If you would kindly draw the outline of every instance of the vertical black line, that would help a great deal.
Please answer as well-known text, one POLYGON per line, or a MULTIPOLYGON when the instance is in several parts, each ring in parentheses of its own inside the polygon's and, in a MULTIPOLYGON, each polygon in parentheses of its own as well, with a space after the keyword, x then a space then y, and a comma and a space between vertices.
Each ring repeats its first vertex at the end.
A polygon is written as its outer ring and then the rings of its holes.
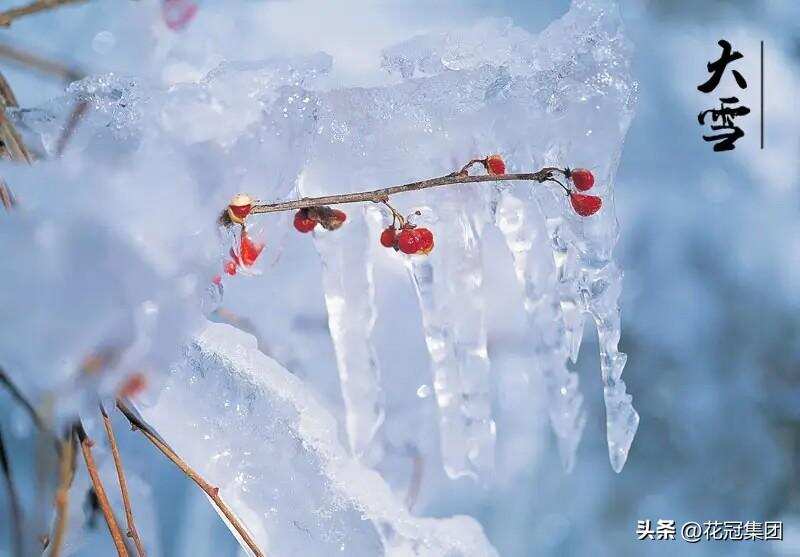
POLYGON ((760 100, 761 116, 760 127, 761 149, 764 149, 764 43, 763 39, 760 43, 760 67, 761 79, 760 100))

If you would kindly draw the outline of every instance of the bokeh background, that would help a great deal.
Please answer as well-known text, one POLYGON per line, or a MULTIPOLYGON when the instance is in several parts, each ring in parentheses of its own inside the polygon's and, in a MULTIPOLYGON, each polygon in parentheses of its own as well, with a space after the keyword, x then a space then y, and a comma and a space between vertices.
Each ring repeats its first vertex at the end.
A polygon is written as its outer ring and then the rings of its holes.
MULTIPOLYGON (((615 188, 621 231, 617 254, 625 271, 622 348, 629 356, 625 377, 642 420, 625 469, 619 476, 608 466, 596 342, 588 328, 578 367, 589 418, 574 472, 564 475, 546 428, 536 446, 523 448, 537 454, 530 465, 484 489, 431 477, 415 511, 424 515, 470 514, 479 519, 501 556, 560 555, 800 555, 800 300, 800 105, 800 5, 792 0, 744 1, 625 0, 619 6, 634 47, 633 72, 639 83, 639 105, 625 144, 615 188), (750 86, 738 96, 753 112, 739 121, 746 134, 731 153, 714 153, 696 120, 697 113, 713 106, 714 94, 704 96, 695 88, 707 78, 705 63, 718 57, 721 37, 745 55, 737 65, 750 86), (784 520, 784 542, 636 542, 636 520, 784 520), (759 147, 759 41, 765 41, 765 150, 759 147)), ((326 50, 338 60, 334 79, 370 85, 379 71, 379 49, 411 35, 493 17, 507 17, 534 33, 568 10, 567 1, 399 2, 380 3, 291 1, 264 3, 254 20, 209 1, 201 2, 198 19, 207 35, 191 28, 166 40, 169 29, 151 29, 157 2, 90 2, 22 20, 0 34, 0 43, 54 60, 85 73, 116 72, 171 82, 200 76, 224 59, 257 59, 275 54, 276 44, 290 44, 298 51, 326 50), (204 63, 192 65, 143 47, 142 30, 161 35, 159 44, 173 53, 205 44, 204 63), (234 28, 243 40, 229 45, 224 39, 234 28), (165 61, 156 74, 151 61, 161 56, 165 61)), ((135 465, 151 481, 159 511, 153 527, 160 537, 162 556, 237 556, 238 546, 214 513, 186 480, 136 439, 123 437, 126 450, 143 453, 135 465)), ((36 106, 63 93, 64 82, 1 59, 0 65, 23 106, 36 106)), ((307 378, 324 393, 336 392, 335 362, 329 352, 315 377, 307 378)), ((295 325, 324 335, 324 314, 295 317, 295 325)), ((103 555, 106 534, 101 524, 95 545, 81 554, 103 555)), ((510 396, 515 384, 500 380, 497 397, 510 396)), ((735 86, 727 75, 719 91, 734 92, 735 86)))

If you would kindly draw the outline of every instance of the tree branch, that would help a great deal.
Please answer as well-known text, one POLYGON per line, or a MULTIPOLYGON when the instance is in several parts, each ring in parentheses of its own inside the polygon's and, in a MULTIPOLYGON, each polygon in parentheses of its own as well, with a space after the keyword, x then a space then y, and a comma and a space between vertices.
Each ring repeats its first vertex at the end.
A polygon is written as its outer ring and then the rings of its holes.
POLYGON ((83 72, 69 66, 63 64, 16 48, 8 44, 0 42, 0 57, 25 67, 30 68, 47 75, 51 75, 60 79, 67 83, 81 79, 83 76, 83 72))
POLYGON ((5 27, 9 27, 13 21, 21 17, 56 8, 63 5, 85 2, 89 0, 36 0, 27 5, 16 8, 10 9, 4 12, 0 13, 0 26, 5 27))
POLYGON ((13 551, 14 555, 21 557, 23 553, 22 512, 19 500, 19 496, 13 478, 13 476, 3 438, 2 431, 0 429, 0 469, 2 469, 4 476, 9 498, 11 535, 13 551))
POLYGON ((56 522, 51 546, 50 557, 59 557, 61 552, 68 522, 68 513, 70 489, 73 482, 75 469, 75 438, 70 430, 61 444, 61 454, 59 470, 59 486, 57 490, 55 499, 56 515, 56 522))
POLYGON ((141 420, 127 405, 123 400, 118 399, 116 403, 117 407, 128 420, 134 429, 139 431, 189 478, 205 492, 219 510, 225 517, 256 557, 265 557, 265 553, 258 547, 255 541, 238 518, 219 496, 219 489, 209 483, 193 469, 165 442, 158 436, 152 428, 141 420))
POLYGON ((116 469, 122 497, 128 529, 127 536, 133 539, 137 553, 139 557, 146 557, 146 553, 135 525, 128 488, 121 457, 113 429, 112 422, 101 403, 100 408, 106 433, 109 441, 116 469))
POLYGON ((120 530, 113 513, 105 490, 93 457, 91 448, 93 443, 88 437, 81 423, 79 422, 74 425, 74 433, 80 442, 82 454, 100 506, 119 557, 128 557, 128 552, 126 547, 120 530))
POLYGON ((501 181, 535 181, 541 183, 551 179, 554 171, 564 173, 562 169, 548 167, 533 173, 525 173, 494 175, 481 175, 471 176, 466 173, 468 165, 460 171, 441 177, 385 188, 355 193, 310 198, 306 197, 297 200, 265 204, 261 203, 253 205, 250 214, 267 213, 301 209, 324 205, 332 205, 362 202, 372 202, 379 203, 387 201, 390 195, 449 185, 501 181))

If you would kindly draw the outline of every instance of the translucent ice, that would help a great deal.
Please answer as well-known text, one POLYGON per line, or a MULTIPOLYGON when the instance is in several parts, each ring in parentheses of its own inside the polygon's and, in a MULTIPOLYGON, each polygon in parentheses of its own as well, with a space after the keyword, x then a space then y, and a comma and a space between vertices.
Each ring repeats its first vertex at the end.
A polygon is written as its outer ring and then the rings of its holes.
POLYGON ((210 324, 187 350, 185 360, 175 366, 155 405, 140 408, 143 415, 182 456, 220 490, 220 494, 248 528, 268 556, 323 555, 373 556, 382 552, 390 556, 496 556, 477 522, 464 516, 442 519, 413 518, 379 475, 348 455, 337 439, 337 422, 316 400, 301 381, 257 349, 255 338, 226 324, 210 324))
POLYGON ((487 349, 484 298, 481 290, 483 278, 480 244, 481 225, 467 212, 471 204, 455 194, 438 196, 437 215, 455 228, 451 233, 441 236, 434 255, 407 259, 407 265, 418 296, 426 342, 431 362, 434 390, 439 410, 440 443, 445 470, 449 476, 455 478, 465 475, 478 477, 491 471, 494 465, 495 424, 492 418, 490 364, 487 349))
POLYGON ((370 462, 380 460, 382 449, 380 438, 376 438, 385 413, 378 360, 371 339, 377 313, 375 302, 372 262, 366 225, 360 211, 350 211, 349 225, 334 232, 319 230, 315 231, 315 244, 323 264, 322 276, 330 330, 337 358, 342 394, 344 399, 348 437, 353 454, 370 462))
POLYGON ((523 288, 524 303, 529 325, 535 364, 541 372, 547 392, 550 422, 557 437, 562 461, 566 470, 571 470, 574 464, 575 454, 586 420, 585 414, 581 407, 583 398, 578 389, 578 375, 567 370, 566 361, 570 354, 569 338, 565 333, 563 305, 558 296, 556 269, 550 238, 541 215, 529 196, 522 199, 508 190, 502 194, 496 210, 496 224, 504 236, 513 257, 516 275, 523 288))

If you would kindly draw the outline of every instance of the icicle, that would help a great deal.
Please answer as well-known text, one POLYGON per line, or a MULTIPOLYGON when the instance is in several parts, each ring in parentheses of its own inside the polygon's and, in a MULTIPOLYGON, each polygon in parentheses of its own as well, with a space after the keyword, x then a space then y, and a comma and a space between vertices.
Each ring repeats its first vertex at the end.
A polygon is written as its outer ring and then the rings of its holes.
POLYGON ((371 463, 377 462, 382 457, 382 445, 376 438, 384 419, 384 397, 380 384, 380 369, 371 338, 377 312, 374 299, 373 264, 369 255, 369 235, 362 213, 350 212, 346 225, 332 233, 319 228, 314 234, 315 245, 323 264, 323 282, 330 330, 335 350, 346 413, 346 426, 351 450, 356 457, 371 463))
POLYGON ((632 397, 626 391, 626 386, 621 377, 627 358, 626 354, 618 351, 618 343, 621 335, 620 314, 618 303, 621 290, 622 273, 613 261, 598 270, 586 272, 581 289, 585 304, 595 321, 597 327, 607 423, 607 438, 610 462, 617 474, 622 471, 639 424, 639 416, 632 405, 632 397))
POLYGON ((495 214, 496 225, 503 234, 513 258, 517 278, 523 288, 524 304, 528 320, 529 334, 533 344, 534 364, 540 370, 546 386, 550 422, 558 441, 559 450, 564 468, 569 472, 574 464, 576 451, 587 419, 582 408, 583 398, 579 391, 578 375, 567 370, 566 361, 571 351, 565 331, 564 318, 564 301, 559 299, 557 288, 556 266, 552 257, 551 242, 542 217, 530 201, 523 201, 508 190, 501 195, 495 214))
POLYGON ((578 291, 577 284, 579 267, 577 249, 565 240, 567 234, 565 221, 560 217, 546 219, 547 225, 550 235, 556 268, 557 286, 569 355, 572 362, 576 364, 582 342, 585 318, 578 291))
POLYGON ((418 295, 426 341, 431 361, 434 389, 439 410, 442 458, 446 473, 452 478, 464 476, 478 477, 492 470, 494 465, 495 426, 491 410, 490 362, 488 358, 484 303, 481 288, 483 281, 479 230, 462 205, 445 202, 439 205, 441 215, 448 213, 443 220, 449 224, 447 234, 438 234, 436 247, 430 256, 407 258, 407 266, 418 295))

